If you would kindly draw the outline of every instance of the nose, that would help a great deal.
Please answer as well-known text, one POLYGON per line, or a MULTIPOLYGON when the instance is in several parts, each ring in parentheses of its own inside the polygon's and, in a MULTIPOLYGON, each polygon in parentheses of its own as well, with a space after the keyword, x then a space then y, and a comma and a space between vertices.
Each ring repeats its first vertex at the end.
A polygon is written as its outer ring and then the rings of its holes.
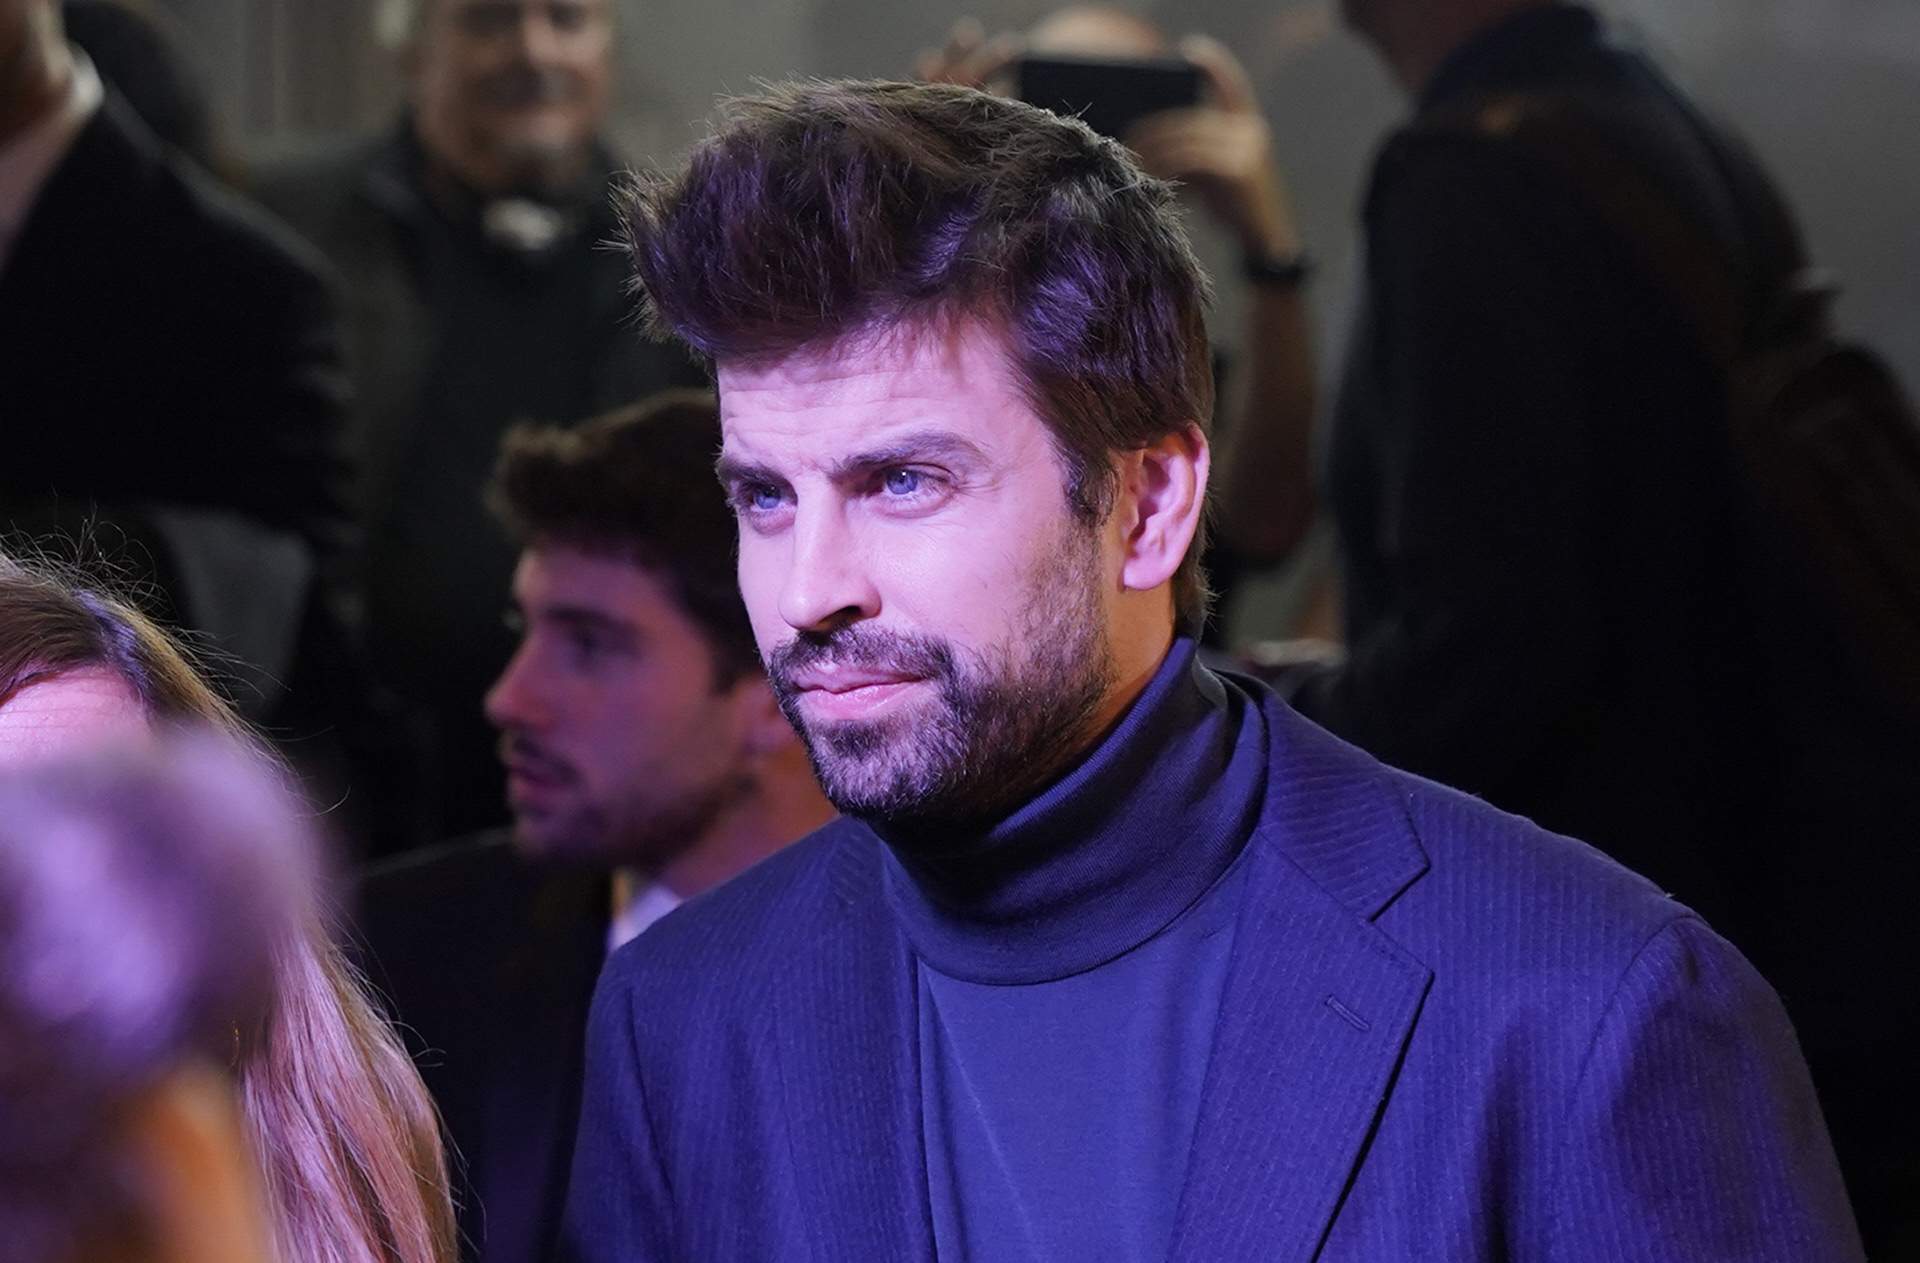
POLYGON ((484 699, 484 711, 490 723, 500 729, 536 727, 539 723, 542 711, 528 645, 523 643, 515 652, 500 676, 489 689, 484 699))
POLYGON ((794 521, 788 565, 780 591, 779 610, 782 620, 797 631, 824 631, 877 616, 881 603, 864 558, 838 505, 824 505, 811 512, 802 507, 794 521))
POLYGON ((549 5, 544 2, 525 3, 520 10, 520 20, 515 29, 515 40, 518 52, 527 61, 536 65, 544 64, 556 54, 560 41, 560 34, 549 5))

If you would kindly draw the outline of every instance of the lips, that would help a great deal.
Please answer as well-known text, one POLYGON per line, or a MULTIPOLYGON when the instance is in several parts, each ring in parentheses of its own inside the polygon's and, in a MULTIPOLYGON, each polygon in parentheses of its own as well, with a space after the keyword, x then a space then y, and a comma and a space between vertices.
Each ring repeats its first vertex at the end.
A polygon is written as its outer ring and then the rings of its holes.
POLYGON ((922 677, 902 673, 853 668, 837 668, 825 669, 814 667, 795 672, 789 677, 792 688, 800 692, 821 692, 839 695, 866 689, 918 682, 922 677))
POLYGON ((553 788, 569 784, 576 778, 572 767, 535 746, 523 738, 508 737, 502 744, 500 754, 507 777, 512 782, 538 788, 553 788))
POLYGON ((870 669, 809 667, 793 673, 787 682, 813 718, 827 720, 859 720, 875 718, 897 699, 925 682, 924 677, 870 669))

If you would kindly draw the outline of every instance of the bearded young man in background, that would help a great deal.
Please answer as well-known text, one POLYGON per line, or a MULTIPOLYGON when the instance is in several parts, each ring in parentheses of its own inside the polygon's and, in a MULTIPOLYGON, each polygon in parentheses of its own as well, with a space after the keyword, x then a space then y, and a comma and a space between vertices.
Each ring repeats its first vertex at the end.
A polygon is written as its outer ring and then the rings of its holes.
POLYGON ((373 957, 369 970, 391 995, 457 1151, 464 1258, 494 1263, 544 1263, 558 1228, 579 1103, 586 1013, 605 956, 679 903, 742 871, 833 815, 759 668, 751 632, 730 572, 733 521, 709 472, 720 432, 711 395, 676 391, 576 428, 520 428, 505 443, 491 498, 520 551, 511 604, 520 644, 485 700, 507 776, 512 827, 385 863, 361 882, 358 925, 373 957))

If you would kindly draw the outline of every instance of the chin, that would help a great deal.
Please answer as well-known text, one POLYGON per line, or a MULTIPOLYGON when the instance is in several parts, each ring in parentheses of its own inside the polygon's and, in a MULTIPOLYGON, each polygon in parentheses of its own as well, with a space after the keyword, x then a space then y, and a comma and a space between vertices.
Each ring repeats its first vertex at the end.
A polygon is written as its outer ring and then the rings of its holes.
POLYGON ((494 147, 500 165, 527 178, 550 177, 576 166, 584 157, 590 137, 571 123, 536 118, 503 128, 494 147))
POLYGON ((554 820, 519 816, 511 831, 511 844, 523 858, 543 862, 576 862, 596 859, 594 841, 580 837, 577 832, 554 820))

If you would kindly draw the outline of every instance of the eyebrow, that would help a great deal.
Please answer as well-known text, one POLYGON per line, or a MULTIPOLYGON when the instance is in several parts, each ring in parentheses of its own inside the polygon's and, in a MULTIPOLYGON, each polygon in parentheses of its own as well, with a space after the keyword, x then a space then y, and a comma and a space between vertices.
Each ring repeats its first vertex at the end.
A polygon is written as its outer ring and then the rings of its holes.
POLYGON ((538 623, 556 624, 566 628, 611 633, 630 647, 639 644, 644 638, 639 628, 630 622, 590 607, 567 605, 541 606, 530 614, 521 609, 522 617, 538 623))
MULTIPOLYGON (((827 466, 827 475, 836 483, 858 481, 881 469, 931 462, 962 466, 977 466, 987 463, 986 453, 972 441, 950 431, 930 430, 906 434, 879 447, 836 460, 827 466)), ((716 463, 715 470, 720 482, 726 486, 748 483, 787 484, 784 477, 766 465, 723 453, 716 463)))

